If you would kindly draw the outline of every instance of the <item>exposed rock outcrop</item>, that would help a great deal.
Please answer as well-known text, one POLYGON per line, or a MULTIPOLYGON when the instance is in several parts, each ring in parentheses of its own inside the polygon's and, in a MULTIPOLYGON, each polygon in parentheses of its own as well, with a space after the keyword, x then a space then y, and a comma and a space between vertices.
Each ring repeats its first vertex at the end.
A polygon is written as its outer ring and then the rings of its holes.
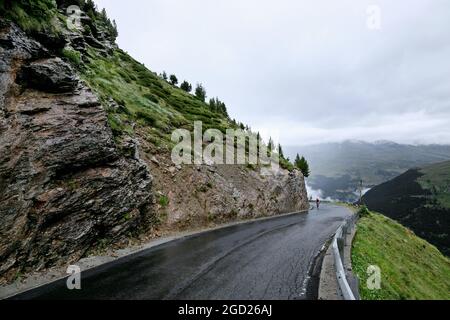
POLYGON ((72 67, 67 63, 66 63, 59 58, 52 58, 50 59, 46 59, 35 61, 23 67, 19 76, 19 81, 23 81, 25 86, 46 92, 60 93, 69 92, 73 92, 76 88, 78 84, 78 80, 72 67))
POLYGON ((161 222, 161 228, 165 230, 198 228, 208 225, 231 221, 238 219, 247 219, 308 210, 308 202, 305 184, 303 175, 298 171, 289 172, 281 169, 277 174, 267 175, 261 175, 260 170, 255 170, 244 165, 220 165, 212 166, 204 165, 198 166, 190 165, 174 166, 170 159, 170 155, 161 153, 155 157, 156 152, 143 138, 140 145, 148 151, 143 154, 143 158, 148 164, 154 178, 155 199, 156 203, 155 209, 161 222))
POLYGON ((151 217, 148 205, 151 201, 151 178, 146 164, 133 155, 129 156, 118 147, 108 126, 106 114, 96 96, 79 80, 72 68, 60 59, 50 57, 47 50, 37 42, 30 39, 15 26, 2 23, 0 34, 0 66, 1 70, 0 89, 0 275, 12 276, 13 272, 28 267, 37 270, 61 261, 68 263, 79 258, 102 239, 118 239, 149 224, 147 220, 151 217))

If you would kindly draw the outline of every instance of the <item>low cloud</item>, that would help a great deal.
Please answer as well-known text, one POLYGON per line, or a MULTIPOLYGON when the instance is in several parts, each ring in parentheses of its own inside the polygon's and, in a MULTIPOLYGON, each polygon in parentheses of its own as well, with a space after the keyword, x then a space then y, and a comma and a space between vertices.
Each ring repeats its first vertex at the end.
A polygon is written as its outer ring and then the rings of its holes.
POLYGON ((319 189, 314 189, 306 182, 306 187, 308 196, 311 200, 311 198, 314 200, 318 198, 321 199, 323 198, 323 191, 319 189))

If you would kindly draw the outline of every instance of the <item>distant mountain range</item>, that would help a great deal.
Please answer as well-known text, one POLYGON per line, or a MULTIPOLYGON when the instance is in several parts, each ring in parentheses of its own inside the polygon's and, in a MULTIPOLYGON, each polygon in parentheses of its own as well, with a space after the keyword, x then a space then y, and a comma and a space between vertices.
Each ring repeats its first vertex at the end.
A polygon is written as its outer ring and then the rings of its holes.
POLYGON ((286 147, 285 152, 292 160, 297 153, 305 156, 309 162, 312 173, 308 180, 308 184, 314 196, 319 195, 324 198, 328 198, 345 201, 354 201, 358 199, 358 190, 359 182, 362 178, 364 191, 389 180, 403 173, 410 168, 419 167, 429 164, 450 160, 450 145, 412 145, 400 144, 389 141, 380 141, 372 143, 354 140, 350 140, 339 143, 329 143, 297 147, 286 147))
POLYGON ((364 195, 363 201, 372 210, 378 211, 398 221, 415 232, 418 235, 436 246, 446 255, 450 257, 450 161, 440 163, 426 166, 422 168, 412 169, 399 176, 372 189, 364 195))

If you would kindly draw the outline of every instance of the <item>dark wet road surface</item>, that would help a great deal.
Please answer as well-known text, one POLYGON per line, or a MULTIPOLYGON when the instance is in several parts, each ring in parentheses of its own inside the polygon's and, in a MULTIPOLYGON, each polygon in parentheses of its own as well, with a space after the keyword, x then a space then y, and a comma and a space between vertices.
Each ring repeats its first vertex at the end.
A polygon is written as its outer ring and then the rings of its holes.
POLYGON ((195 235, 166 243, 81 273, 81 290, 67 290, 65 278, 14 297, 12 299, 282 299, 309 298, 305 292, 310 265, 324 244, 336 230, 345 217, 350 214, 348 210, 342 207, 331 205, 324 205, 318 210, 265 220, 246 223, 195 235))

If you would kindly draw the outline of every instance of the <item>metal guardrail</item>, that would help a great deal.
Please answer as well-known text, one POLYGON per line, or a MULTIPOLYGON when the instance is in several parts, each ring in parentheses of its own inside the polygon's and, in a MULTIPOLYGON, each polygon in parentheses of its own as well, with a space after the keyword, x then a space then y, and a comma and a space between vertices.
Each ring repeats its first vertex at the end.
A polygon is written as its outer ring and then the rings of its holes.
POLYGON ((353 292, 350 286, 347 278, 347 274, 344 268, 343 262, 344 252, 344 248, 347 243, 346 242, 348 232, 353 230, 357 221, 359 217, 357 213, 345 220, 345 221, 338 229, 333 239, 332 246, 333 253, 336 270, 336 275, 338 284, 344 298, 344 300, 357 300, 357 296, 359 299, 359 295, 357 292, 353 292))

